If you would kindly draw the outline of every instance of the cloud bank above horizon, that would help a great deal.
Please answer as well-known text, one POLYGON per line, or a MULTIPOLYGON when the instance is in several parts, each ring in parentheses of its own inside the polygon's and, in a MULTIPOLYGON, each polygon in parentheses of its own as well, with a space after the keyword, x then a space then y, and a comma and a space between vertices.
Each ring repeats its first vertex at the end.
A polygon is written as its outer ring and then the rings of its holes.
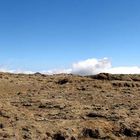
MULTIPOLYGON (((72 64, 71 68, 67 69, 58 69, 43 71, 38 71, 41 73, 50 75, 55 74, 59 74, 64 73, 69 74, 86 75, 93 75, 98 74, 103 72, 107 73, 116 74, 140 74, 140 67, 138 66, 127 66, 113 67, 111 62, 108 58, 98 59, 94 58, 90 58, 90 59, 80 61, 72 64)), ((30 74, 37 73, 33 71, 19 70, 11 70, 3 68, 0 68, 0 72, 4 72, 17 73, 21 73, 30 74)))

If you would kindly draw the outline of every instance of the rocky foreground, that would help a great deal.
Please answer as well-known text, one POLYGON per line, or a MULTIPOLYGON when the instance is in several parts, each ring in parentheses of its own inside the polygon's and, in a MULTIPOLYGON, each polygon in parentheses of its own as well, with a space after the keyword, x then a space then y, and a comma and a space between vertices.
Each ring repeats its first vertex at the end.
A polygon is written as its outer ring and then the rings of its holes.
POLYGON ((0 140, 73 140, 97 140, 140 140, 140 75, 119 75, 101 74, 93 76, 87 76, 83 77, 81 76, 67 75, 63 74, 50 76, 37 73, 33 75, 0 73, 0 140))

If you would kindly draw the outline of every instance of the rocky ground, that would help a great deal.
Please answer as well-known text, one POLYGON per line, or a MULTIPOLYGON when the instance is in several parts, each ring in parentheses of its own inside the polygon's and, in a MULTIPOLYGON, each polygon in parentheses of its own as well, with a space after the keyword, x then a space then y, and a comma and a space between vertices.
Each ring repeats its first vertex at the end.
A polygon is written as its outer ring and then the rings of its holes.
POLYGON ((33 75, 0 73, 0 140, 73 140, 109 140, 140 140, 140 75, 119 75, 101 74, 93 76, 87 76, 83 77, 81 76, 67 75, 63 74, 50 76, 37 73, 33 75))

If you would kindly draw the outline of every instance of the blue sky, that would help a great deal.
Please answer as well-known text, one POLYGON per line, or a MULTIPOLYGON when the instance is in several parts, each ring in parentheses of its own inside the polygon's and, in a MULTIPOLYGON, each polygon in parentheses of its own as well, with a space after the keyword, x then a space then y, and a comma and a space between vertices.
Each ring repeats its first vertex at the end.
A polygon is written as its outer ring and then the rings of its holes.
POLYGON ((36 71, 53 69, 58 68, 69 68, 72 63, 92 58, 101 59, 105 57, 109 58, 112 62, 113 67, 124 66, 140 66, 139 59, 140 61, 140 7, 140 0, 1 0, 0 3, 0 67, 5 67, 11 69, 23 69, 36 71))

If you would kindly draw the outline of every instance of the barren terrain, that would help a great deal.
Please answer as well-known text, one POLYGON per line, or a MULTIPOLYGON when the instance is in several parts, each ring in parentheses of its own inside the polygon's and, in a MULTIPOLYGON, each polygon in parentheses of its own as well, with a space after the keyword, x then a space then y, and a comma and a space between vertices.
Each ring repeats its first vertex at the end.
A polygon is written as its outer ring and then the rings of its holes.
POLYGON ((73 140, 109 140, 140 140, 140 75, 121 75, 101 74, 93 76, 80 76, 63 74, 50 76, 37 73, 32 75, 0 73, 0 140, 73 140))

